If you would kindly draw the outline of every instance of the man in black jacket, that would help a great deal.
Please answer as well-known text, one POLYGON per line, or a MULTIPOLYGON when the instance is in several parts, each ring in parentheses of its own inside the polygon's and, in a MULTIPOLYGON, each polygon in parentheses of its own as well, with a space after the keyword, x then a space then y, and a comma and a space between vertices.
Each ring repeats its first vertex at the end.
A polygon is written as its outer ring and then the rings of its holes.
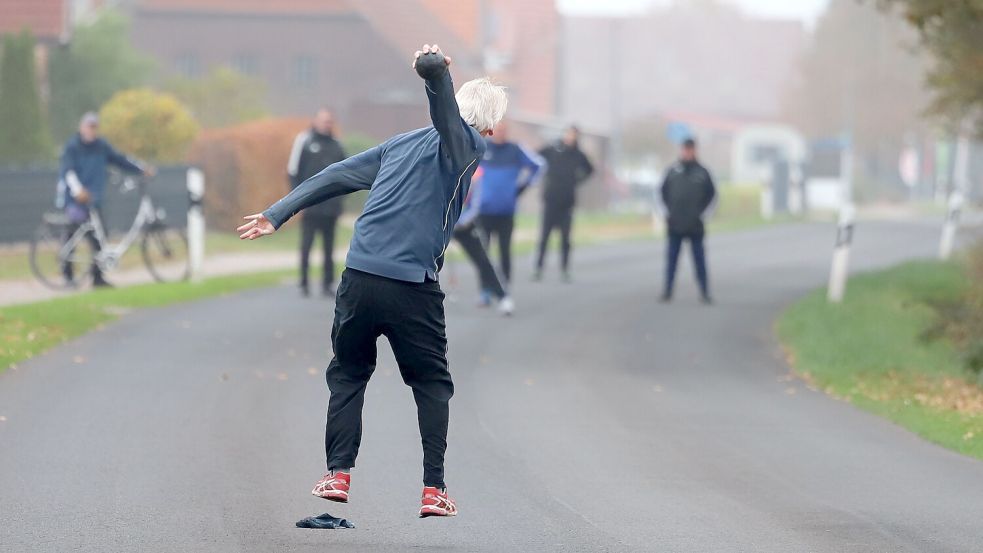
MULTIPOLYGON (((326 167, 347 157, 341 145, 333 136, 333 115, 329 109, 322 108, 316 114, 310 129, 300 133, 295 139, 288 164, 288 173, 291 190, 326 167)), ((324 257, 324 269, 322 281, 322 293, 326 296, 333 296, 334 267, 333 258, 334 237, 337 221, 343 211, 343 199, 339 196, 305 210, 302 219, 300 254, 300 292, 305 296, 309 295, 308 273, 310 252, 316 235, 320 233, 322 237, 324 257)))
POLYGON ((573 210, 576 202, 576 188, 593 174, 593 167, 587 157, 578 147, 579 129, 572 125, 566 129, 562 139, 539 151, 539 155, 544 158, 547 164, 547 170, 543 192, 543 215, 534 276, 535 280, 541 280, 546 248, 550 235, 554 229, 559 230, 561 239, 561 262, 562 278, 566 281, 570 281, 569 268, 569 260, 571 248, 571 235, 573 210))
POLYGON ((662 301, 667 302, 671 300, 677 263, 683 240, 689 240, 691 247, 695 270, 700 289, 702 301, 707 304, 712 303, 709 291, 704 245, 704 237, 705 231, 703 217, 715 198, 716 193, 712 177, 707 169, 698 162, 696 156, 696 143, 692 138, 683 142, 680 160, 669 168, 661 189, 661 197, 666 210, 668 239, 665 284, 662 301))

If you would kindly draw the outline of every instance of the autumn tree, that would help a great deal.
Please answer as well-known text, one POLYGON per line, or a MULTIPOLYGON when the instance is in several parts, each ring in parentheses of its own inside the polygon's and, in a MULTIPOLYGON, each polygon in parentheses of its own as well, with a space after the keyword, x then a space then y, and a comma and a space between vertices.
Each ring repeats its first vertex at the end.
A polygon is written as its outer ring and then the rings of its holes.
POLYGON ((21 164, 45 160, 52 157, 53 151, 50 139, 44 121, 35 69, 35 41, 33 35, 26 30, 18 34, 5 36, 3 42, 3 54, 0 60, 0 162, 21 164))
POLYGON ((198 134, 199 126, 187 108, 172 95, 144 88, 127 90, 116 93, 100 110, 101 127, 104 135, 120 149, 140 158, 162 163, 183 161, 188 147, 198 134))
POLYGON ((134 49, 129 40, 129 22, 123 15, 111 10, 106 10, 90 21, 81 23, 74 29, 72 40, 68 45, 51 49, 49 65, 49 78, 51 93, 49 109, 51 134, 60 142, 75 132, 79 119, 85 112, 96 110, 118 91, 144 85, 152 72, 154 62, 134 49))
POLYGON ((933 62, 929 69, 927 82, 934 92, 934 97, 930 107, 930 111, 953 122, 966 121, 973 125, 978 135, 983 136, 983 0, 880 0, 879 4, 886 9, 897 8, 918 31, 923 45, 932 56, 933 62))

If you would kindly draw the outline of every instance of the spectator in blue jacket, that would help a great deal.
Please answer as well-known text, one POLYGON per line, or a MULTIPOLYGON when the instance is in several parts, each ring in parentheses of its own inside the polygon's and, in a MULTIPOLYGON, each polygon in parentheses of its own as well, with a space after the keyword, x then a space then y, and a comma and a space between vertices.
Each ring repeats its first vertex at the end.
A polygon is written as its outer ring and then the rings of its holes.
POLYGON ((535 182, 546 164, 539 155, 514 142, 508 141, 508 127, 504 122, 499 124, 487 145, 481 165, 483 171, 482 184, 482 192, 478 199, 478 224, 486 244, 490 246, 492 237, 496 237, 499 250, 501 273, 507 285, 511 280, 511 240, 518 197, 535 182))
POLYGON ((376 341, 381 334, 388 338, 404 381, 413 389, 424 453, 424 491, 419 516, 455 516, 458 510, 447 494, 444 479, 444 457, 449 415, 448 405, 454 389, 448 366, 443 297, 437 277, 469 186, 486 147, 484 141, 504 115, 508 100, 503 89, 484 78, 466 82, 456 94, 448 69, 452 58, 442 56, 438 47, 426 45, 416 53, 414 68, 419 63, 434 125, 395 136, 380 145, 323 169, 262 213, 246 216, 247 223, 238 228, 242 239, 255 239, 272 233, 302 209, 356 190, 369 190, 363 213, 357 220, 344 271, 337 292, 332 340, 334 356, 325 374, 330 393, 325 440, 328 473, 313 487, 314 496, 347 503, 351 477, 361 438, 361 416, 366 386, 376 365, 376 341))
MULTIPOLYGON (((94 212, 98 222, 102 224, 101 209, 110 165, 128 173, 150 176, 156 173, 153 167, 130 158, 119 152, 107 141, 99 136, 99 118, 94 112, 88 112, 81 119, 78 132, 69 139, 64 148, 60 162, 60 177, 58 189, 58 204, 64 208, 70 222, 66 238, 72 236, 78 228, 94 212)), ((93 286, 102 287, 109 286, 96 263, 92 262, 93 286)), ((67 282, 74 282, 71 263, 66 263, 62 269, 67 282)), ((87 236, 94 253, 98 253, 101 244, 91 232, 87 236)))

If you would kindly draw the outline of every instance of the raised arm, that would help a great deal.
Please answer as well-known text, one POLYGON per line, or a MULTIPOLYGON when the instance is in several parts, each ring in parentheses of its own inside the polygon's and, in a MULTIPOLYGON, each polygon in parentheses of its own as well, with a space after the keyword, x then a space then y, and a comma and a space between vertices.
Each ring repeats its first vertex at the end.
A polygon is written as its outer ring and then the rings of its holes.
POLYGON ((424 79, 432 123, 440 136, 442 146, 449 156, 455 170, 465 167, 475 159, 478 147, 470 129, 461 116, 449 70, 451 58, 442 54, 438 46, 425 45, 421 51, 417 51, 415 55, 414 66, 428 64, 427 70, 418 68, 418 72, 424 79), (442 57, 444 61, 443 67, 433 67, 433 63, 442 57))
POLYGON ((327 167, 302 183, 262 213, 243 217, 248 222, 237 229, 241 239, 255 239, 272 233, 293 216, 303 209, 335 197, 357 191, 370 189, 380 169, 382 152, 382 145, 373 148, 327 167))

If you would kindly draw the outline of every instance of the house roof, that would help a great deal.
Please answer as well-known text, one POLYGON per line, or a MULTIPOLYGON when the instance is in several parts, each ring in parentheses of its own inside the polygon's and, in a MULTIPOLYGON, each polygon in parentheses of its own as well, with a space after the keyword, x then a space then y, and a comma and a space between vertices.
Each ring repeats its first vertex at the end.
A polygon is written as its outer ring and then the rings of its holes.
POLYGON ((0 0, 0 11, 3 15, 0 19, 0 35, 10 33, 16 33, 28 28, 40 40, 59 40, 67 37, 68 27, 68 9, 67 0, 0 0))
POLYGON ((428 41, 436 42, 446 51, 455 53, 455 65, 466 74, 477 74, 477 53, 474 47, 474 30, 478 17, 478 2, 471 0, 281 0, 274 1, 263 0, 141 0, 141 10, 153 12, 270 15, 324 15, 358 13, 398 52, 412 52, 428 41))
POLYGON ((345 0, 278 0, 274 1, 264 0, 142 0, 139 5, 143 9, 160 12, 190 12, 255 14, 266 15, 280 14, 299 15, 343 13, 352 11, 351 3, 345 0))

